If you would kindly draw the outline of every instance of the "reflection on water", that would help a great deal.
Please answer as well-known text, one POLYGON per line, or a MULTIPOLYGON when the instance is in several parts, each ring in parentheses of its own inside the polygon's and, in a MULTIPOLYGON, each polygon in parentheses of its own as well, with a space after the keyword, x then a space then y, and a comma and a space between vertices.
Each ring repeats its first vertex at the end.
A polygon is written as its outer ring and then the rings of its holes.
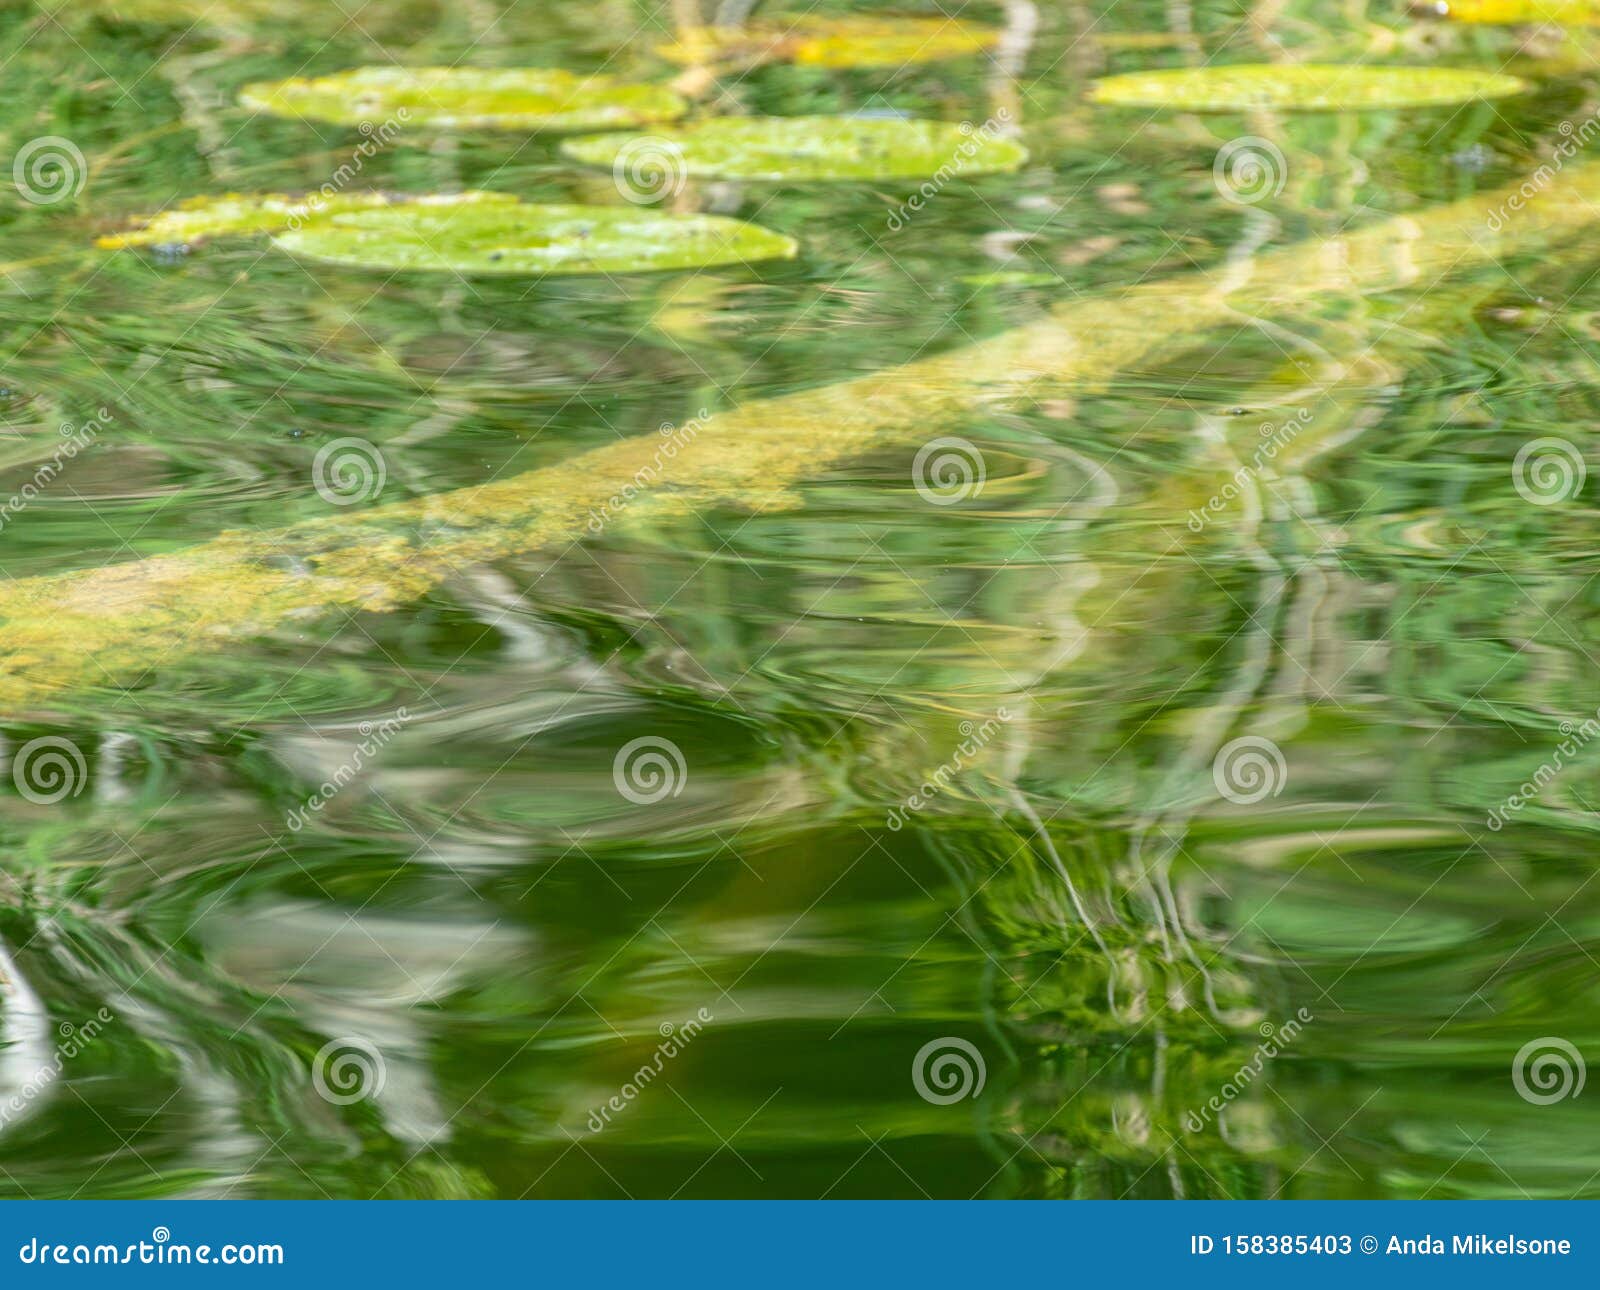
MULTIPOLYGON (((93 237, 183 194, 317 189, 362 138, 340 127, 253 117, 231 105, 240 83, 371 62, 545 64, 662 80, 667 7, 639 3, 316 6, 129 2, 10 11, 8 142, 70 137, 87 167, 76 197, 8 204, 0 452, 3 756, 0 784, 0 1194, 44 1196, 1570 1196, 1596 1192, 1584 1060, 1600 1040, 1596 999, 1594 511, 1587 459, 1600 309, 1584 244, 1593 178, 1575 161, 1503 229, 1489 218, 1584 109, 1593 73, 1573 46, 1420 24, 1388 6, 1277 5, 1243 23, 1234 4, 1008 5, 966 16, 1008 25, 996 56, 867 71, 774 64, 723 79, 718 110, 791 115, 842 110, 1020 121, 1034 159, 1018 174, 949 183, 898 229, 896 184, 696 185, 674 199, 798 237, 797 260, 707 273, 535 280, 377 275, 298 264, 258 239, 108 254, 93 237), (1117 113, 1081 101, 1090 76, 1184 61, 1367 58, 1397 41, 1409 60, 1514 70, 1540 89, 1493 107, 1254 119, 1117 113), (1285 166, 1264 196, 1213 179, 1218 151, 1247 135, 1285 166)), ((611 175, 571 166, 546 136, 404 133, 365 162, 372 189, 498 188, 532 200, 617 202, 611 175)))

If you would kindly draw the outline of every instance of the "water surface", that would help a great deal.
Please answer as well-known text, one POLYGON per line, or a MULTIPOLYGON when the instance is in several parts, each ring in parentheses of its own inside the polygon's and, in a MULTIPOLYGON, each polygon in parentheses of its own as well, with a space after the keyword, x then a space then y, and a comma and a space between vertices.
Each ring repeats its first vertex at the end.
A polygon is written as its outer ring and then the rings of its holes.
MULTIPOLYGON (((754 220, 801 241, 797 260, 695 273, 531 279, 376 274, 297 262, 259 238, 112 254, 92 239, 186 195, 317 189, 358 151, 356 130, 255 116, 233 105, 244 82, 370 63, 548 65, 664 81, 671 7, 640 2, 115 3, 5 8, 5 155, 44 135, 70 139, 86 159, 82 191, 61 202, 2 202, 0 499, 21 494, 71 426, 87 446, 0 527, 0 569, 18 581, 183 557, 318 573, 296 526, 327 521, 373 556, 370 589, 332 606, 313 593, 225 636, 105 623, 41 662, 4 621, 6 756, 54 751, 64 782, 0 776, 0 939, 6 948, 0 1194, 15 1196, 520 1197, 1584 1197, 1600 1190, 1594 1101, 1575 1076, 1600 1037, 1596 839, 1596 509, 1579 464, 1592 457, 1600 310, 1588 235, 1462 254, 1461 271, 1301 291, 1283 309, 1248 304, 1252 268, 1287 247, 1430 210, 1522 181, 1596 109, 1595 44, 1417 22, 1398 3, 974 4, 965 16, 1010 27, 1004 56, 860 71, 774 65, 724 77, 710 101, 724 113, 894 113, 1017 124, 1033 156, 1018 174, 952 182, 894 227, 914 183, 693 184, 674 203, 754 220), (1522 74, 1534 93, 1457 108, 1246 118, 1095 108, 1082 95, 1096 74, 1208 61, 1417 61, 1522 74), (428 539, 466 553, 420 576, 378 529, 420 530, 406 503, 518 478, 624 440, 736 423, 743 483, 653 498, 553 541, 525 537, 557 502, 540 489, 428 539), (1238 310, 1171 333, 1093 379, 983 366, 969 348, 1060 316, 1102 339, 1127 323, 1116 290, 1218 268, 1243 292, 1238 310), (382 457, 383 484, 352 506, 317 489, 319 452, 354 437, 382 457), (919 363, 869 434, 820 390, 919 363), (1218 153, 1243 137, 1278 151, 1281 190, 1240 195, 1218 153)), ((552 135, 407 131, 362 161, 359 186, 412 193, 488 188, 546 201, 621 202, 612 175, 569 163, 552 135)), ((233 613, 227 578, 185 602, 185 616, 233 613)))

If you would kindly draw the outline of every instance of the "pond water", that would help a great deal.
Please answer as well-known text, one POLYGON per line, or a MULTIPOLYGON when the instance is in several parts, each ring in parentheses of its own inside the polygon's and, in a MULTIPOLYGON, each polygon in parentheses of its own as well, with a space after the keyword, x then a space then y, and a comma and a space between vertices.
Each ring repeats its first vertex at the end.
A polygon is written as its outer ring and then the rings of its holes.
POLYGON ((1600 35, 1429 22, 1386 0, 1013 1, 961 12, 1007 32, 996 52, 874 68, 752 63, 696 85, 698 115, 925 117, 1019 137, 1031 155, 1014 173, 939 179, 685 180, 656 207, 738 217, 797 240, 796 257, 694 271, 539 277, 381 271, 295 258, 260 236, 110 251, 94 241, 183 198, 241 192, 497 190, 534 202, 625 204, 614 173, 563 154, 559 133, 411 128, 382 136, 238 107, 245 83, 366 65, 551 66, 663 83, 683 73, 655 51, 693 7, 632 0, 75 1, 6 7, 2 160, 42 138, 68 141, 66 191, 5 192, 0 318, 0 700, 7 773, 0 775, 0 1195, 46 1197, 1445 1197, 1594 1195, 1600 1188, 1600 1102, 1583 1091, 1584 1056, 1600 1042, 1595 488, 1600 313, 1585 149, 1600 105, 1600 35), (1089 102, 1096 76, 1212 62, 1422 64, 1518 75, 1526 93, 1451 106, 1205 115, 1089 102), (1337 264, 1327 240, 1378 229, 1381 241, 1337 264))

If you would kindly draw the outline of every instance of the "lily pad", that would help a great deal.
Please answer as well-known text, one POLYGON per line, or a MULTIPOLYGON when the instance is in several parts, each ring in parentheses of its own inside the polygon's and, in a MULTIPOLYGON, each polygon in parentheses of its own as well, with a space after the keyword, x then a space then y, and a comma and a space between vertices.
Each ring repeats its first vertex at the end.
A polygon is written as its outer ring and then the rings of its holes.
POLYGON ((779 118, 716 118, 647 135, 619 133, 570 140, 563 144, 565 154, 588 164, 612 167, 647 148, 683 175, 755 180, 935 178, 1013 171, 1028 158, 1024 146, 989 129, 931 121, 827 116, 779 118))
POLYGON ((469 192, 444 196, 393 196, 379 192, 292 195, 278 194, 230 194, 192 198, 171 209, 152 215, 135 217, 136 229, 97 238, 97 246, 111 249, 143 245, 193 245, 218 236, 276 232, 337 213, 381 208, 401 204, 425 205, 430 204, 517 203, 515 195, 490 192, 469 192))
POLYGON ((674 214, 624 207, 512 203, 421 206, 417 204, 335 214, 274 237, 275 245, 297 256, 365 268, 507 275, 614 273, 695 268, 794 257, 796 241, 759 226, 719 216, 674 214))
POLYGON ((1294 65, 1247 64, 1124 74, 1095 81, 1089 96, 1094 103, 1199 111, 1238 111, 1260 108, 1309 111, 1384 109, 1458 104, 1481 98, 1497 98, 1521 92, 1526 84, 1513 76, 1464 69, 1310 64, 1294 65))
POLYGON ((1507 25, 1525 23, 1553 24, 1567 26, 1600 25, 1600 3, 1595 0, 1431 0, 1416 6, 1417 11, 1429 15, 1466 23, 1507 25))
POLYGON ((946 18, 823 17, 811 16, 775 17, 740 27, 717 26, 690 28, 675 41, 657 48, 661 56, 678 63, 791 61, 802 64, 832 68, 893 67, 971 55, 993 47, 1000 34, 994 29, 946 18))
POLYGON ((239 93, 242 105, 274 114, 359 126, 391 121, 400 125, 541 130, 588 130, 672 120, 684 115, 689 105, 679 94, 664 86, 623 82, 607 76, 584 76, 553 68, 485 69, 465 67, 363 67, 326 76, 253 83, 239 93))

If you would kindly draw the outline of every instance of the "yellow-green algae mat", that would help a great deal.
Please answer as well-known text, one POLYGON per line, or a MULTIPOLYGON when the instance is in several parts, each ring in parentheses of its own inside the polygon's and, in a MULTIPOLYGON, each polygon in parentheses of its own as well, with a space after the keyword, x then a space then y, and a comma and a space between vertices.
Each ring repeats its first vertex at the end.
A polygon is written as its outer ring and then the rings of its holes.
POLYGON ((561 150, 577 161, 611 167, 646 149, 663 163, 689 176, 757 180, 795 180, 923 178, 1013 171, 1027 159, 1028 152, 1019 142, 970 126, 935 121, 829 116, 714 118, 644 134, 618 133, 567 140, 561 150))
POLYGON ((244 106, 272 114, 355 126, 393 121, 411 126, 544 130, 589 130, 673 120, 687 112, 687 100, 666 86, 625 82, 603 75, 583 76, 557 68, 488 69, 464 67, 363 67, 314 78, 296 78, 245 85, 238 98, 244 106))
POLYGON ((195 242, 212 236, 270 233, 277 247, 298 256, 363 268, 509 275, 611 273, 699 268, 794 257, 798 244, 792 239, 759 226, 720 216, 667 213, 630 207, 526 204, 510 193, 470 192, 400 198, 375 193, 295 198, 277 194, 194 199, 171 211, 142 219, 143 227, 98 239, 104 247, 195 242))
POLYGON ((1093 83, 1088 97, 1099 104, 1197 111, 1240 111, 1261 108, 1304 111, 1367 110, 1451 105, 1517 94, 1527 86, 1514 76, 1464 69, 1308 64, 1242 64, 1133 73, 1102 78, 1093 83))
POLYGON ((687 27, 674 42, 657 46, 660 56, 681 64, 730 61, 759 63, 781 61, 828 68, 894 67, 972 55, 992 48, 1000 38, 997 30, 949 18, 909 18, 854 16, 777 15, 740 26, 687 27))

